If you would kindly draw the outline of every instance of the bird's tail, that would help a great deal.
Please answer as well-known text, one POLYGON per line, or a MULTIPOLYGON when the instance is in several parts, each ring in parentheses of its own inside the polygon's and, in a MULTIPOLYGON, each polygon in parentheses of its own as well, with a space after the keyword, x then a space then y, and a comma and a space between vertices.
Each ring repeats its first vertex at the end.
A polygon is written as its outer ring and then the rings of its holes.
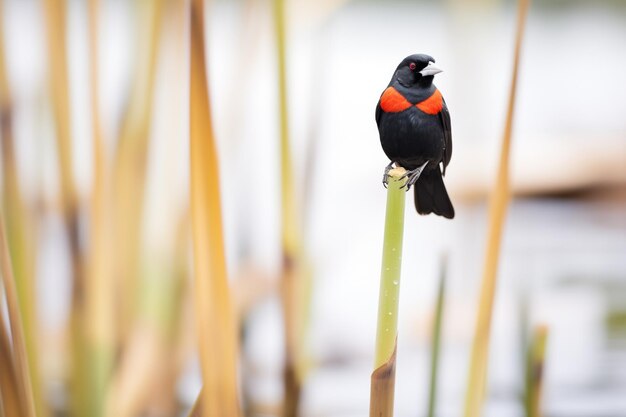
POLYGON ((435 169, 431 169, 423 172, 414 186, 415 206, 418 213, 424 215, 432 213, 451 219, 454 218, 455 212, 452 204, 445 187, 441 173, 438 167, 435 169))

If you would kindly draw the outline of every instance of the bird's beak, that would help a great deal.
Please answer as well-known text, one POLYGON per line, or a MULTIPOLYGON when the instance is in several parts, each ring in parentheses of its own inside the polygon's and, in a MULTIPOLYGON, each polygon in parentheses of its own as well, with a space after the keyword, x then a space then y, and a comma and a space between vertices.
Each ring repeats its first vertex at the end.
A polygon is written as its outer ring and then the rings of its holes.
POLYGON ((434 76, 434 75, 442 72, 442 70, 434 66, 434 64, 431 60, 426 67, 422 70, 421 69, 420 74, 423 76, 434 76))

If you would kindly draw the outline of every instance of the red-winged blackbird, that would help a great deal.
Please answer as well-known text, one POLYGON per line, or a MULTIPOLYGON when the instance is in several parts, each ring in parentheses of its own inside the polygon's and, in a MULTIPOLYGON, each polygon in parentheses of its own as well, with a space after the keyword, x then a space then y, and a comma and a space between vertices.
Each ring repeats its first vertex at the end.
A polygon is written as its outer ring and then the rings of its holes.
POLYGON ((419 214, 433 213, 452 219, 455 213, 444 184, 440 167, 442 162, 444 175, 451 158, 452 146, 450 116, 444 99, 433 83, 434 75, 442 71, 434 66, 435 59, 425 54, 415 54, 407 57, 398 65, 388 86, 381 96, 376 108, 376 117, 382 148, 391 162, 385 169, 383 183, 387 185, 388 173, 394 163, 408 170, 407 191, 414 184, 415 206, 419 214))

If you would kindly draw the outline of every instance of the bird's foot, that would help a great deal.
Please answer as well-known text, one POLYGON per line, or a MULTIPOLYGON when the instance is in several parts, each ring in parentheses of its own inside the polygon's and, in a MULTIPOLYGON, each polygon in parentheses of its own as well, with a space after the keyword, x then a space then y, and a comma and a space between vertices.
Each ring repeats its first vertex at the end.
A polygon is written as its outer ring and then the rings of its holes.
POLYGON ((410 189, 412 185, 414 185, 419 178, 425 167, 428 163, 430 161, 426 161, 424 164, 417 168, 413 170, 407 171, 400 179, 408 178, 407 182, 402 186, 400 187, 402 188, 406 187, 406 189, 407 193, 410 189))
POLYGON ((388 175, 393 166, 394 162, 392 161, 385 167, 384 172, 384 173, 382 181, 384 187, 387 188, 388 186, 388 181, 389 175, 388 175))

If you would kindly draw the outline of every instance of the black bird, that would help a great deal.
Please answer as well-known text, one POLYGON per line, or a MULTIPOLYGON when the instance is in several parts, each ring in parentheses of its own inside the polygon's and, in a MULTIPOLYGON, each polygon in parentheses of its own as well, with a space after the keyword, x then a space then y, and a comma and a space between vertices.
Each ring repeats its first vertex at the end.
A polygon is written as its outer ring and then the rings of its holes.
POLYGON ((420 215, 432 213, 452 219, 455 213, 442 178, 451 159, 452 147, 451 127, 449 111, 441 94, 433 84, 434 75, 442 71, 434 66, 435 61, 430 55, 416 54, 407 57, 397 67, 388 86, 382 94, 376 108, 376 117, 382 148, 391 162, 385 169, 383 184, 387 185, 388 173, 394 163, 408 170, 407 191, 414 184, 415 208, 420 215))

